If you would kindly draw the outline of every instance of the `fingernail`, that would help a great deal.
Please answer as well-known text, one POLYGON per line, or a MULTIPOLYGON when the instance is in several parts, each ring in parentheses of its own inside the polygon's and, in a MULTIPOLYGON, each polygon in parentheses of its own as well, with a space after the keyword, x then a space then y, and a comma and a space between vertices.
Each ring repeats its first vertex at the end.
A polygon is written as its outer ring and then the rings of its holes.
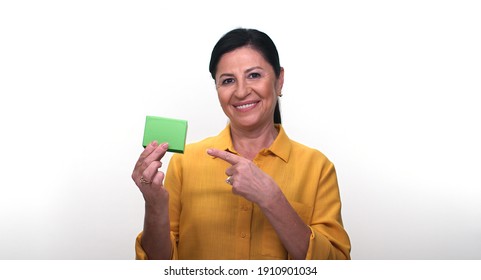
POLYGON ((158 146, 158 142, 155 140, 151 143, 153 147, 154 147, 158 146))
POLYGON ((212 153, 212 149, 207 149, 207 153, 210 154, 212 153))
POLYGON ((167 150, 169 146, 168 143, 163 143, 162 146, 162 148, 167 150))

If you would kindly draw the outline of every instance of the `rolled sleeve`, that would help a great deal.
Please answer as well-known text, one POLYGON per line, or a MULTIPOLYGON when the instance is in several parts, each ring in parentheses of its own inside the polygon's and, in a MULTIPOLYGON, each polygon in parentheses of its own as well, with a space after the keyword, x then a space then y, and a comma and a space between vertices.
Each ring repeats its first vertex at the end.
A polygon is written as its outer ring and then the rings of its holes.
POLYGON ((330 240, 322 234, 317 232, 310 226, 311 232, 309 241, 309 245, 306 256, 305 260, 335 260, 333 259, 342 260, 342 259, 346 260, 350 259, 349 248, 351 247, 347 244, 343 244, 338 248, 334 247, 330 240))
MULTIPOLYGON (((137 260, 148 260, 148 257, 141 244, 142 237, 142 233, 143 232, 139 233, 136 239, 135 246, 136 257, 134 258, 137 260)), ((178 259, 178 255, 177 246, 172 246, 171 251, 171 260, 176 260, 178 259)), ((170 234, 171 244, 176 244, 176 238, 172 231, 170 234)))
POLYGON ((138 260, 148 260, 148 257, 146 253, 142 247, 141 243, 142 233, 139 233, 136 239, 135 246, 135 251, 136 255, 135 259, 138 260))

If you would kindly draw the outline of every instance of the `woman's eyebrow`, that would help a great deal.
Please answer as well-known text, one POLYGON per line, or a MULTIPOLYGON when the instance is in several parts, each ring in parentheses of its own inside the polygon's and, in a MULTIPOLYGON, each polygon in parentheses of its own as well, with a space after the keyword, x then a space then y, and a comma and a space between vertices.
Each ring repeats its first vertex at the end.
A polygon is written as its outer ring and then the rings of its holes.
POLYGON ((246 71, 245 69, 245 73, 247 72, 251 72, 249 71, 260 69, 258 70, 262 70, 264 69, 260 66, 255 66, 250 68, 249 67, 246 71))
POLYGON ((222 73, 219 77, 219 78, 226 77, 233 77, 234 75, 235 74, 227 73, 222 73))
MULTIPOLYGON (((262 70, 264 69, 260 66, 254 66, 252 67, 251 67, 245 70, 244 73, 247 73, 254 70, 262 70)), ((235 75, 231 73, 222 73, 219 77, 219 79, 223 77, 234 77, 235 75)))

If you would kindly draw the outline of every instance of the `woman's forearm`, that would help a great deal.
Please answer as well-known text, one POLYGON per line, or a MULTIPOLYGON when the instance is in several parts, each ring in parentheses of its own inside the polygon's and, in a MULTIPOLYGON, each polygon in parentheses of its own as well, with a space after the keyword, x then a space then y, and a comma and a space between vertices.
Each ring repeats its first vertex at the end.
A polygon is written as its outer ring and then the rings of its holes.
POLYGON ((294 259, 305 259, 308 249, 311 232, 309 228, 302 220, 289 203, 287 199, 280 190, 268 201, 260 206, 263 212, 277 233, 279 238, 291 257, 294 259))
POLYGON ((168 210, 168 206, 165 206, 162 210, 154 209, 146 205, 144 222, 144 226, 141 243, 143 248, 149 259, 160 259, 167 260, 171 258, 171 252, 172 248, 170 236, 170 223, 168 210))

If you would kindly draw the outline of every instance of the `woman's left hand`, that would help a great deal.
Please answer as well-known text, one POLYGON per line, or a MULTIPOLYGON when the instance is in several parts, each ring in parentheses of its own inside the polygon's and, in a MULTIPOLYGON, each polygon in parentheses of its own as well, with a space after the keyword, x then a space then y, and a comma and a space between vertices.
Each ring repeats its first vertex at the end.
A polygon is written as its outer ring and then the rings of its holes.
POLYGON ((247 159, 228 152, 215 149, 208 149, 207 153, 212 156, 219 158, 231 164, 232 166, 228 168, 225 172, 229 179, 227 183, 231 184, 233 193, 241 196, 252 202, 258 204, 261 208, 266 207, 266 203, 280 193, 280 189, 273 179, 259 168, 251 161, 247 159))

